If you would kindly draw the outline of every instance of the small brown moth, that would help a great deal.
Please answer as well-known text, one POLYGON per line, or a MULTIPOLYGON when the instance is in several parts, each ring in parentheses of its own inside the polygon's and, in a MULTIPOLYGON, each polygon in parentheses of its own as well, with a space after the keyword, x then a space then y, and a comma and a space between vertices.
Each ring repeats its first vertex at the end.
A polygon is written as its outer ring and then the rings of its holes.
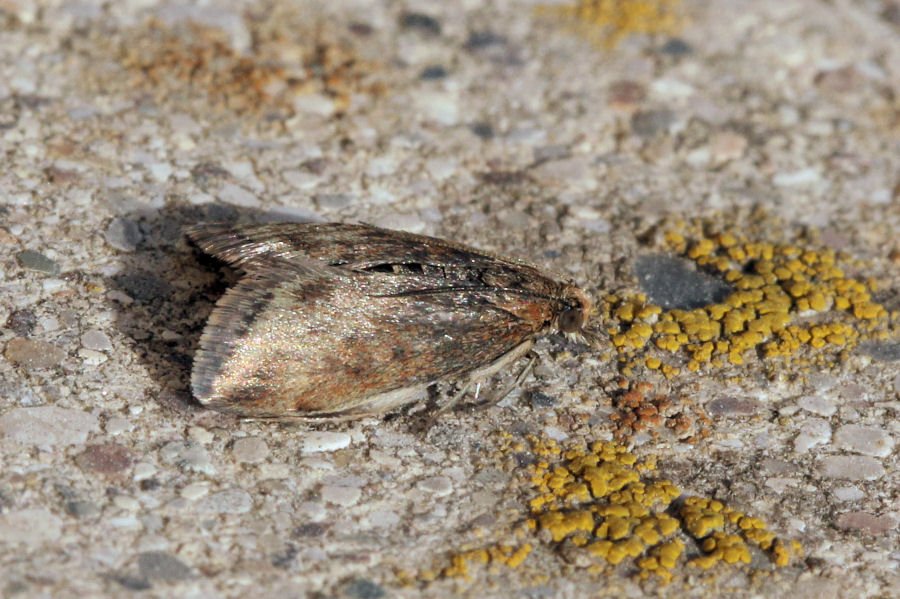
POLYGON ((432 383, 454 377, 484 378, 529 351, 536 337, 554 327, 564 333, 580 334, 592 307, 590 299, 571 281, 562 281, 523 261, 500 257, 445 240, 364 225, 279 223, 258 225, 209 224, 191 227, 186 234, 201 250, 243 271, 242 279, 219 300, 202 335, 191 378, 193 393, 204 406, 247 417, 280 418, 353 418, 380 413, 407 402, 432 383))

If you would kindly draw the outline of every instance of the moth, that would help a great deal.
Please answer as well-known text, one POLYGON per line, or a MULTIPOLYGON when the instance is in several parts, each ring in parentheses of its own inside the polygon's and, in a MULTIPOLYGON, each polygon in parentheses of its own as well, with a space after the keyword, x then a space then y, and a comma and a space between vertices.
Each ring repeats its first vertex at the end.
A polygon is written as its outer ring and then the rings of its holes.
POLYGON ((191 375, 192 392, 203 406, 244 417, 290 419, 346 419, 378 414, 408 402, 431 384, 449 379, 486 377, 527 353, 536 337, 554 328, 565 334, 581 334, 593 306, 587 294, 571 281, 555 277, 526 262, 499 256, 437 238, 357 224, 275 223, 254 225, 202 224, 188 229, 185 234, 200 250, 238 269, 243 276, 218 301, 201 336, 191 375))

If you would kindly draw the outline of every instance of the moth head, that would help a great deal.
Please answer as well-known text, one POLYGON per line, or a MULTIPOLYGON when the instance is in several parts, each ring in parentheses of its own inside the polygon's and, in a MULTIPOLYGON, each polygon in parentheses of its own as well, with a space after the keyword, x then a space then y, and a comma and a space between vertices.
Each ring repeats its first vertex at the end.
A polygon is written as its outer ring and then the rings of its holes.
POLYGON ((593 308, 593 304, 585 292, 573 284, 569 284, 563 289, 562 298, 565 303, 557 318, 557 329, 562 333, 579 335, 583 334, 583 326, 587 321, 593 308))

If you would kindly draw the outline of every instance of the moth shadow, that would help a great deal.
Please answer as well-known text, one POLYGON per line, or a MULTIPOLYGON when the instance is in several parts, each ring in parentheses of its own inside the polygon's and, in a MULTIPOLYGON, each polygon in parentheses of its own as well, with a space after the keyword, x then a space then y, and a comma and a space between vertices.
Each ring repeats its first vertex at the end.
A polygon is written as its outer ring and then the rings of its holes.
POLYGON ((237 278, 232 270, 192 246, 182 234, 186 227, 203 222, 247 223, 289 219, 281 215, 217 204, 195 205, 170 202, 161 210, 132 213, 117 219, 111 226, 126 246, 120 257, 119 270, 105 280, 115 317, 114 326, 133 343, 134 353, 154 383, 150 393, 165 408, 183 413, 199 411, 202 407, 192 396, 190 382, 191 367, 203 328, 217 300, 237 278))

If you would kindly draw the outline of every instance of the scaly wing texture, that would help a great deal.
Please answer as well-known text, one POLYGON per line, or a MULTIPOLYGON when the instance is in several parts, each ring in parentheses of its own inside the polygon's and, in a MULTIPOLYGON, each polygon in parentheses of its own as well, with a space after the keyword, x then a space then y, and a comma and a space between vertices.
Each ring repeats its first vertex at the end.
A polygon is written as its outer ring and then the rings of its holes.
POLYGON ((307 267, 307 260, 275 261, 276 268, 254 268, 219 301, 204 332, 192 376, 192 386, 197 399, 210 407, 247 416, 267 417, 366 414, 366 404, 374 395, 425 384, 445 377, 461 375, 490 362, 540 332, 553 319, 553 302, 496 289, 434 289, 434 281, 417 276, 356 272, 334 267, 307 267))
POLYGON ((436 238, 363 225, 335 223, 275 223, 256 225, 203 224, 187 230, 188 237, 204 251, 234 266, 248 271, 258 267, 263 267, 274 258, 290 261, 296 259, 312 259, 354 270, 367 270, 383 266, 417 266, 423 276, 445 279, 475 286, 502 287, 545 294, 557 292, 563 285, 536 267, 525 262, 502 257, 436 238))

